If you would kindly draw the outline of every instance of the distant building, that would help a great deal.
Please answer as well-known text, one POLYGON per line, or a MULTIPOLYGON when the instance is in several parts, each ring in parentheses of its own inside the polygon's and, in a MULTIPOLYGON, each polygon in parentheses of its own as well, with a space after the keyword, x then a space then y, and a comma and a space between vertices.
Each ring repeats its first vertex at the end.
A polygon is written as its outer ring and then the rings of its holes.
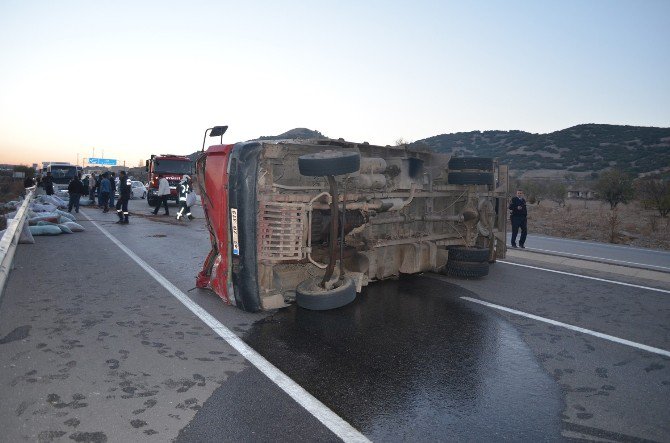
POLYGON ((588 199, 593 199, 597 198, 597 194, 595 191, 584 189, 572 189, 567 191, 567 197, 569 198, 588 199))

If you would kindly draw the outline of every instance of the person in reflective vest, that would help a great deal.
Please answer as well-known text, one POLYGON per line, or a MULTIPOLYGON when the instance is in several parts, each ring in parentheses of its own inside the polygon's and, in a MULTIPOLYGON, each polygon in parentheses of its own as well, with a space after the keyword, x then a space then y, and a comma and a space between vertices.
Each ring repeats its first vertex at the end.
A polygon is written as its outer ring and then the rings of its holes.
POLYGON ((129 224, 128 214, 129 216, 128 207, 128 202, 130 198, 131 188, 131 180, 127 176, 125 171, 120 171, 119 176, 119 200, 117 201, 115 206, 119 219, 116 223, 123 224, 129 224))
POLYGON ((179 185, 179 203, 180 207, 179 211, 176 217, 178 221, 183 217, 187 217, 190 221, 194 218, 191 214, 190 210, 190 206, 188 206, 187 202, 189 198, 189 195, 192 191, 190 179, 190 175, 184 175, 179 185))

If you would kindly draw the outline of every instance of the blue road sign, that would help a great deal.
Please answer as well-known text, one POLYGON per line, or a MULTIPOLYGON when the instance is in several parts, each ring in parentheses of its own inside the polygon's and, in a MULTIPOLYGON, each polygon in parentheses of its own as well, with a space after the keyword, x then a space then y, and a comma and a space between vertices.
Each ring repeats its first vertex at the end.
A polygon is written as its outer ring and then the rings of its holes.
POLYGON ((93 158, 88 158, 88 163, 91 164, 105 165, 114 166, 117 164, 117 160, 115 159, 94 158, 93 158))

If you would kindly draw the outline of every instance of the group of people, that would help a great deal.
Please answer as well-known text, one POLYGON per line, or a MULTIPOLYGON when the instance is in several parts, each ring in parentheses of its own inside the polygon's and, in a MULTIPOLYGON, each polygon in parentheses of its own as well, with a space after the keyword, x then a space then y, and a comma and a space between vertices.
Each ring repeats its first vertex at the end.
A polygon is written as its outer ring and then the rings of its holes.
MULTIPOLYGON (((192 205, 191 198, 193 197, 192 192, 192 183, 189 175, 184 175, 179 184, 178 193, 179 210, 176 217, 178 221, 184 218, 191 220, 194 218, 191 213, 190 208, 192 205)), ((159 200, 152 214, 157 215, 162 205, 165 211, 164 215, 169 216, 168 201, 171 193, 169 183, 167 179, 163 174, 159 174, 158 188, 157 195, 159 200)))
MULTIPOLYGON (((104 173, 97 175, 93 173, 88 177, 84 179, 83 185, 88 191, 89 199, 93 202, 95 199, 96 191, 98 196, 98 207, 104 210, 102 212, 108 212, 110 207, 115 207, 115 195, 118 187, 120 186, 121 178, 117 178, 115 172, 104 172, 104 173)), ((121 172, 125 175, 125 171, 121 172)))
POLYGON ((118 181, 119 199, 114 206, 115 194, 117 185, 114 173, 105 172, 96 179, 94 172, 86 179, 89 183, 82 182, 80 174, 78 174, 69 182, 68 187, 69 200, 68 205, 68 212, 72 211, 79 212, 81 196, 87 194, 92 202, 95 201, 95 191, 98 190, 98 207, 106 214, 111 206, 115 207, 119 219, 116 223, 123 224, 129 224, 129 219, 128 202, 130 198, 131 190, 131 179, 127 175, 126 171, 120 171, 118 181))

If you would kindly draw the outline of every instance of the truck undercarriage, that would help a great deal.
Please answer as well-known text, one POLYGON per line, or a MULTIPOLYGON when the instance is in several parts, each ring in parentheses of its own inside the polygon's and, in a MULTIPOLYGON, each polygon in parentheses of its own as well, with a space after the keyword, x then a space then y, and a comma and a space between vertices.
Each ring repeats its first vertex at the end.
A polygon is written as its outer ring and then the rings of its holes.
POLYGON ((201 194, 212 241, 212 249, 198 278, 198 286, 211 288, 226 301, 249 311, 278 308, 294 300, 307 309, 330 309, 350 302, 363 287, 374 281, 421 272, 443 272, 466 277, 480 277, 488 273, 488 263, 505 255, 505 213, 507 190, 507 168, 490 159, 471 157, 452 158, 448 155, 410 149, 406 146, 386 147, 332 140, 284 141, 257 141, 210 147, 196 162, 197 185, 201 194))

